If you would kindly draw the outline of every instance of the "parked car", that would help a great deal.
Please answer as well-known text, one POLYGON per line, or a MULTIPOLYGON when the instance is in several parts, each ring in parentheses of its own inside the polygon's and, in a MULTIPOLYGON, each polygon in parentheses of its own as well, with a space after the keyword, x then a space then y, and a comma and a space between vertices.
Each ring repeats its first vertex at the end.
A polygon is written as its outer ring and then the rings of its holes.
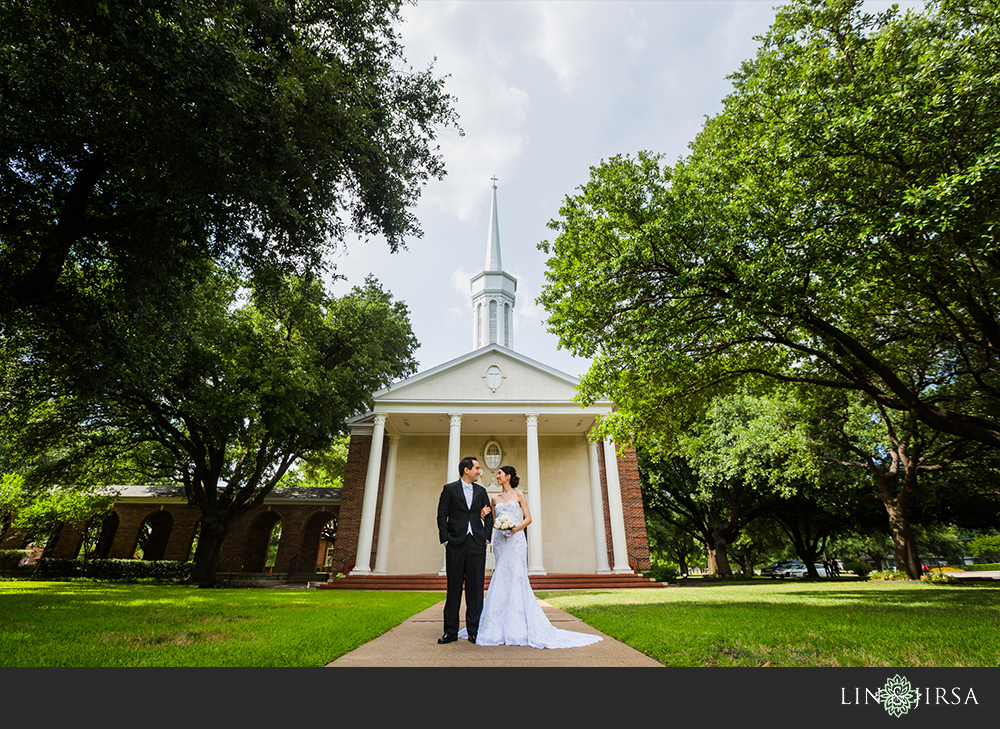
POLYGON ((774 571, 771 576, 783 578, 791 576, 790 572, 805 568, 804 563, 796 561, 790 561, 785 564, 774 571))
POLYGON ((774 579, 786 568, 801 563, 794 560, 780 560, 782 561, 777 561, 766 567, 763 567, 760 571, 761 576, 768 576, 774 579))
MULTIPOLYGON (((809 573, 806 565, 801 563, 785 570, 781 576, 798 578, 807 577, 809 573)), ((824 567, 821 563, 817 563, 814 565, 817 574, 821 577, 828 576, 824 567)))

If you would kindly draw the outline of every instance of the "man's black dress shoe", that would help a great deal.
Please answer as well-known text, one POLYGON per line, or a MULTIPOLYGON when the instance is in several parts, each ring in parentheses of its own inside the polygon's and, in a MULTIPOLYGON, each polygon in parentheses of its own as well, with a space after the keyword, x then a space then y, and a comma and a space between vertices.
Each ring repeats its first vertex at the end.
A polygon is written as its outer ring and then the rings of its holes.
POLYGON ((458 639, 456 635, 445 634, 440 638, 438 640, 438 644, 445 644, 456 641, 458 639))
POLYGON ((468 637, 469 642, 473 643, 474 644, 476 643, 477 637, 475 634, 470 634, 468 637))

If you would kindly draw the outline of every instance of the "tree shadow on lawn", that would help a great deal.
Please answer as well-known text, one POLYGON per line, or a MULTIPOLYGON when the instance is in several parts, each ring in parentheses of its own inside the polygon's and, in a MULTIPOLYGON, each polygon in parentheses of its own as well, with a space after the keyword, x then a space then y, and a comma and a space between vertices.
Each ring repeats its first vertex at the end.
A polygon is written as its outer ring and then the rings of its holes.
POLYGON ((684 578, 679 578, 674 582, 668 583, 672 586, 687 588, 696 588, 748 586, 764 587, 768 586, 777 587, 784 585, 805 583, 824 584, 857 584, 865 581, 853 575, 838 577, 822 577, 818 580, 807 578, 772 578, 757 576, 753 578, 738 577, 732 578, 708 578, 704 577, 684 578))
POLYGON ((989 588, 978 594, 963 587, 959 592, 938 587, 914 587, 897 587, 881 590, 877 588, 850 590, 804 590, 795 594, 805 597, 825 601, 829 600, 875 605, 899 605, 912 604, 916 607, 924 607, 929 604, 956 607, 996 607, 998 595, 989 588))
POLYGON ((971 619, 979 616, 988 620, 995 620, 998 604, 996 591, 987 590, 977 593, 964 589, 959 591, 923 588, 914 586, 889 589, 862 589, 802 590, 790 595, 786 593, 772 600, 765 595, 753 600, 741 599, 738 595, 729 600, 712 598, 701 600, 688 594, 684 600, 677 602, 647 603, 646 608, 680 611, 704 609, 717 613, 735 611, 805 611, 823 614, 829 611, 892 612, 910 614, 922 612, 943 617, 945 613, 967 613, 971 619))

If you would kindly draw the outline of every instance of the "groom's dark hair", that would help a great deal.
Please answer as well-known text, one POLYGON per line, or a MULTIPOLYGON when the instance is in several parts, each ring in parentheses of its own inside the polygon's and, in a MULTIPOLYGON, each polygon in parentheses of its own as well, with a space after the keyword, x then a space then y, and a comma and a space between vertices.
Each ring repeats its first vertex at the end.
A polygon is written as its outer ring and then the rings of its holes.
POLYGON ((465 476, 465 471, 471 469, 473 465, 478 459, 468 456, 462 459, 459 464, 459 473, 460 477, 465 476))

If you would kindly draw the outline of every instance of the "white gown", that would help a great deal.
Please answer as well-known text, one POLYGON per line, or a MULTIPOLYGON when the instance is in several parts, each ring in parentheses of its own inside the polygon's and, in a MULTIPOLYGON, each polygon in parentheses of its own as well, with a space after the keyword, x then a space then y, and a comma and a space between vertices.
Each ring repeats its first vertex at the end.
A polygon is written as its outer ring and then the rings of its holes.
MULTIPOLYGON (((586 646, 602 640, 601 636, 560 629, 553 626, 536 600, 528 580, 526 538, 523 529, 506 538, 497 530, 493 536, 495 566, 484 601, 476 643, 481 646, 500 645, 526 645, 537 648, 566 648, 586 646)), ((494 511, 496 519, 506 513, 519 523, 523 518, 523 513, 517 500, 497 504, 494 511)), ((459 634, 462 639, 468 636, 464 627, 459 634)))

